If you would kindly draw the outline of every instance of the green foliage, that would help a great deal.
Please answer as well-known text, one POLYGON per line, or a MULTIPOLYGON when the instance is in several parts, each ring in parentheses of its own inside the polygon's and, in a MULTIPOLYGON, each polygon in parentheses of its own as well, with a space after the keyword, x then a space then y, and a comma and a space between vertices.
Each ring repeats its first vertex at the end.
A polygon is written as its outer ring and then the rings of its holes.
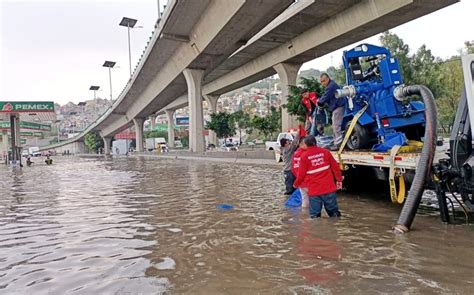
POLYGON ((157 130, 153 130, 151 131, 145 131, 144 134, 144 138, 155 138, 162 137, 166 139, 168 142, 168 133, 167 131, 157 130))
POLYGON ((236 128, 233 116, 226 112, 219 112, 211 114, 211 120, 207 124, 207 128, 215 132, 218 138, 226 138, 235 135, 235 130, 236 128))
POLYGON ((249 131, 249 130, 252 126, 251 122, 251 118, 249 114, 244 112, 241 110, 237 111, 232 114, 232 118, 239 133, 239 143, 243 142, 242 141, 242 131, 249 131))
POLYGON ((441 80, 443 89, 443 92, 441 96, 437 98, 438 116, 438 121, 441 127, 447 126, 449 127, 453 123, 458 104, 464 83, 461 63, 458 57, 454 57, 440 65, 442 76, 441 80))
MULTIPOLYGON (((436 100, 438 116, 438 123, 444 130, 448 131, 453 122, 464 83, 461 63, 459 56, 454 56, 446 60, 435 57, 427 47, 423 44, 411 57, 409 54, 409 46, 404 44, 403 40, 396 35, 386 31, 380 38, 382 45, 388 48, 392 54, 398 58, 403 76, 405 85, 410 85, 419 84, 427 86, 433 93, 436 100)), ((465 48, 459 51, 461 54, 474 53, 474 41, 465 41, 465 48)))
POLYGON ((389 50, 394 57, 397 57, 400 65, 400 68, 405 84, 412 84, 413 78, 413 69, 411 63, 411 59, 409 55, 410 50, 408 45, 404 43, 402 39, 395 34, 394 34, 389 31, 385 31, 380 38, 381 44, 389 50))
POLYGON ((327 71, 326 71, 331 78, 332 79, 339 85, 341 86, 346 84, 346 79, 345 70, 342 63, 337 67, 337 68, 332 66, 327 69, 327 71))
POLYGON ((293 86, 289 85, 289 93, 288 97, 287 104, 283 105, 287 110, 289 114, 297 116, 299 121, 304 122, 306 114, 306 110, 301 101, 301 96, 303 88, 307 88, 309 92, 316 92, 319 98, 323 93, 324 91, 322 86, 319 81, 319 77, 315 77, 307 78, 301 77, 301 83, 304 87, 293 86))
POLYGON ((264 117, 253 117, 251 121, 253 127, 262 133, 266 139, 273 137, 274 134, 280 130, 281 122, 281 112, 274 107, 271 107, 270 113, 264 117))
POLYGON ((474 40, 470 40, 472 41, 467 41, 463 44, 465 44, 465 49, 461 52, 464 54, 474 54, 474 40))
POLYGON ((104 146, 103 140, 102 139, 100 135, 96 132, 90 132, 86 134, 84 138, 84 142, 86 146, 90 151, 97 152, 99 148, 103 148, 104 146))
POLYGON ((189 136, 187 135, 182 137, 181 136, 180 140, 183 146, 183 148, 188 148, 189 146, 189 136))
POLYGON ((442 73, 440 70, 440 65, 438 60, 432 55, 431 50, 427 49, 426 45, 422 45, 417 51, 411 58, 412 67, 413 71, 413 84, 425 85, 433 92, 434 97, 438 97, 442 96, 444 91, 442 81, 442 73))

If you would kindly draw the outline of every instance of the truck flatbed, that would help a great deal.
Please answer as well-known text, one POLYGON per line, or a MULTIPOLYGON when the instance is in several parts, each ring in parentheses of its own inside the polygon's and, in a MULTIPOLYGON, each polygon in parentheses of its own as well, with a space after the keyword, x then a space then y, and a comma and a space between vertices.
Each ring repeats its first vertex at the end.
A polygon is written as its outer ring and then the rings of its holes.
MULTIPOLYGON (((374 167, 385 168, 390 168, 391 160, 390 153, 384 152, 375 152, 368 150, 364 151, 343 151, 341 155, 341 159, 345 165, 352 165, 356 166, 358 165, 374 167)), ((420 157, 420 153, 400 153, 395 156, 395 160, 394 164, 396 168, 408 170, 415 170, 420 157)), ((337 162, 339 159, 336 151, 333 151, 332 154, 337 162)))

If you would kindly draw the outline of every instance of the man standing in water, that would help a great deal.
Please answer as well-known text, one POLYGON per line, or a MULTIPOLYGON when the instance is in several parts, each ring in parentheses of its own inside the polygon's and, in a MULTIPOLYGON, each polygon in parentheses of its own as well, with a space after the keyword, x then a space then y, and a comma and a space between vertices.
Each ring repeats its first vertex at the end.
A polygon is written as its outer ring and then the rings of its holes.
POLYGON ((297 179, 294 181, 294 188, 305 187, 308 189, 310 218, 320 218, 322 209, 324 207, 329 217, 337 217, 341 216, 336 199, 336 191, 342 188, 342 175, 338 164, 333 157, 331 153, 327 150, 316 146, 316 138, 311 135, 304 137, 302 148, 306 150, 301 156, 297 179))
POLYGON ((285 183, 285 195, 290 195, 296 190, 293 186, 294 181, 296 176, 291 171, 293 155, 297 148, 298 148, 298 144, 300 136, 298 134, 293 141, 289 140, 290 139, 284 138, 280 139, 281 153, 284 165, 283 166, 283 171, 285 183))

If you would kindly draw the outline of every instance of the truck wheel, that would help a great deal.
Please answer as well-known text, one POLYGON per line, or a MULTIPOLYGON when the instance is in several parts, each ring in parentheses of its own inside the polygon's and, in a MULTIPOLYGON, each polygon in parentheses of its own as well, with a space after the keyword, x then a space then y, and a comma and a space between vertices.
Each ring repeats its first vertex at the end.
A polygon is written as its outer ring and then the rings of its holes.
MULTIPOLYGON (((357 150, 365 148, 369 145, 369 134, 366 128, 357 123, 352 131, 352 133, 349 138, 347 142, 347 145, 350 150, 357 150)), ((346 126, 346 133, 351 123, 352 122, 348 122, 346 126)))

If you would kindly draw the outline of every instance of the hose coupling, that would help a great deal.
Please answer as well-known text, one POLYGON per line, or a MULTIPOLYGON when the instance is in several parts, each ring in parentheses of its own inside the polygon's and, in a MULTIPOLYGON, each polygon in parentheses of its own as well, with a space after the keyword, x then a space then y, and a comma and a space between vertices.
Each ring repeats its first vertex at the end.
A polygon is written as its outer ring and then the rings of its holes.
POLYGON ((407 98, 407 94, 406 87, 403 85, 399 85, 394 89, 393 94, 396 100, 402 102, 406 100, 407 98))
POLYGON ((338 98, 346 97, 346 96, 350 98, 354 97, 356 94, 356 90, 354 86, 352 85, 347 85, 349 86, 345 86, 341 89, 336 90, 335 97, 338 98))

